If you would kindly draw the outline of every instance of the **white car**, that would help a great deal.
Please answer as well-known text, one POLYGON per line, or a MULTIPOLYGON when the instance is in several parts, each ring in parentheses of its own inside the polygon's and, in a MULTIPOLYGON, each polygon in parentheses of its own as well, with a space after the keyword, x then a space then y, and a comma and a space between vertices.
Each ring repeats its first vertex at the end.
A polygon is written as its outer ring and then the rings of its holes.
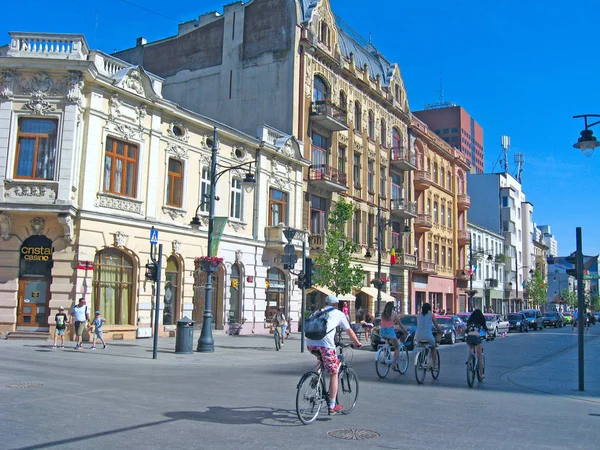
POLYGON ((489 332, 493 337, 495 337, 503 333, 508 333, 510 325, 508 321, 505 318, 498 314, 484 314, 489 332))

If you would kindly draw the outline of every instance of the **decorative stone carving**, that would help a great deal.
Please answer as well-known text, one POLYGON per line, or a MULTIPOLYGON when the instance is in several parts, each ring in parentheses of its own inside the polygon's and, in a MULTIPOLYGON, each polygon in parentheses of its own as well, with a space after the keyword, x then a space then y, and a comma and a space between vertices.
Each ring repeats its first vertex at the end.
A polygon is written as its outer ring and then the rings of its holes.
POLYGON ((32 229, 32 234, 36 235, 40 235, 44 234, 45 224, 45 219, 44 219, 40 217, 34 217, 30 222, 32 229))
POLYGON ((119 248, 123 248, 125 244, 127 237, 124 232, 123 232, 119 230, 114 235, 114 245, 119 248))
POLYGON ((343 133, 338 133, 338 142, 343 145, 347 146, 348 144, 348 138, 347 134, 343 133))
POLYGON ((246 228, 247 224, 242 222, 234 221, 228 221, 229 225, 234 229, 234 231, 238 232, 246 228))
POLYGON ((171 155, 178 159, 187 159, 188 157, 188 150, 179 145, 171 143, 169 143, 166 148, 166 152, 171 155))
POLYGON ((143 104, 135 107, 136 119, 138 123, 138 127, 141 132, 144 128, 144 120, 147 114, 147 109, 146 105, 143 104))
MULTIPOLYGON (((187 127, 181 122, 171 122, 167 131, 168 135, 173 138, 179 140, 186 143, 189 139, 189 132, 187 127)), ((202 141, 201 146, 205 146, 206 137, 202 135, 202 141)))
POLYGON ((290 181, 284 179, 280 177, 274 177, 271 179, 271 183, 278 188, 282 190, 287 190, 291 189, 290 181))
POLYGON ((42 203, 45 201, 49 201, 53 202, 56 198, 56 194, 57 184, 55 183, 42 184, 38 183, 14 182, 5 182, 5 196, 7 199, 16 198, 20 201, 42 203))
POLYGON ((1 71, 0 77, 1 75, 0 88, 0 98, 9 99, 13 98, 15 81, 18 76, 17 72, 9 70, 1 71))
POLYGON ((84 81, 83 74, 78 71, 69 71, 69 75, 66 77, 67 87, 67 93, 66 97, 68 101, 78 103, 76 104, 80 105, 82 101, 82 90, 84 86, 84 81))
POLYGON ((380 164, 385 167, 389 166, 388 165, 388 160, 387 158, 382 156, 380 160, 380 164))
POLYGON ((237 263, 241 263, 242 261, 242 251, 238 249, 235 253, 235 262, 237 263))
POLYGON ((376 152, 373 150, 369 149, 368 154, 368 159, 374 161, 376 157, 376 152))
POLYGON ((0 234, 4 240, 8 240, 10 238, 12 226, 12 217, 9 213, 5 212, 0 212, 0 234))
POLYGON ((233 146, 231 150, 231 158, 241 161, 243 161, 247 158, 248 154, 245 148, 241 146, 233 146))
POLYGON ((169 215, 174 221, 175 219, 184 217, 187 212, 187 211, 181 209, 168 206, 163 206, 162 209, 163 213, 169 215))
POLYGON ((172 243, 172 253, 176 254, 180 254, 181 252, 181 242, 178 240, 173 240, 172 243))
POLYGON ((127 74, 126 78, 123 83, 123 87, 128 90, 134 92, 139 95, 144 97, 145 93, 144 88, 142 82, 142 78, 141 74, 138 69, 130 70, 127 74))
POLYGON ((63 225, 64 233, 64 239, 70 244, 72 244, 74 240, 74 226, 73 217, 68 214, 58 214, 58 221, 63 225))
POLYGON ((201 162, 201 164, 204 166, 208 166, 210 169, 211 163, 211 156, 202 154, 200 158, 201 162))
POLYGON ((54 84, 52 79, 46 72, 41 72, 36 74, 31 78, 29 83, 29 87, 33 93, 39 93, 37 92, 47 93, 51 90, 54 84))
POLYGON ((102 207, 131 213, 142 214, 142 208, 143 202, 138 200, 119 197, 116 197, 102 193, 98 193, 97 198, 94 204, 97 207, 102 207))
POLYGON ((119 94, 115 93, 110 97, 109 102, 109 120, 113 120, 113 121, 117 118, 121 116, 120 107, 121 107, 121 103, 119 100, 118 95, 119 94))
POLYGON ((136 129, 131 126, 122 123, 118 123, 113 121, 106 124, 106 130, 118 134, 128 140, 134 138, 141 138, 141 134, 140 130, 136 129))
POLYGON ((25 107, 37 115, 44 115, 53 109, 52 105, 44 99, 46 95, 42 92, 39 91, 32 94, 32 99, 25 104, 25 107))

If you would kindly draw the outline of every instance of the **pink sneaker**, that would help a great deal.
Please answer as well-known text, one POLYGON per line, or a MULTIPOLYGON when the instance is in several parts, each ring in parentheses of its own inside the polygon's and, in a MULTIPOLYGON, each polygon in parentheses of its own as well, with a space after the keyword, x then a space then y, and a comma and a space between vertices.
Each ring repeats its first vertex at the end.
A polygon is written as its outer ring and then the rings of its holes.
POLYGON ((328 413, 329 415, 333 415, 341 413, 343 410, 343 406, 339 404, 336 404, 334 408, 329 408, 329 412, 328 413))

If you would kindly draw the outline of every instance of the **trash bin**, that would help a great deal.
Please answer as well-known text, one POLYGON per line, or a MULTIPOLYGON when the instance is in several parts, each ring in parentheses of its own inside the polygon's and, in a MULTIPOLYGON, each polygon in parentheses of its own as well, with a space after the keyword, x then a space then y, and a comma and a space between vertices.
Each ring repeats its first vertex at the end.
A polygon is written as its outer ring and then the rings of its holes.
POLYGON ((177 321, 176 339, 175 348, 175 353, 189 354, 193 353, 194 331, 194 321, 190 320, 187 316, 177 321))

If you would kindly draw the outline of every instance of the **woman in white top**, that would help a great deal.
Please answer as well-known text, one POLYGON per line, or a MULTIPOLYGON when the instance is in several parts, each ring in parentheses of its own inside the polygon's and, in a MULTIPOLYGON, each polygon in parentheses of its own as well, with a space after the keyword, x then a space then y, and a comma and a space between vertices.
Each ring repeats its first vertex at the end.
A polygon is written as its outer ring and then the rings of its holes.
MULTIPOLYGON (((436 339, 441 341, 442 331, 431 311, 431 305, 428 303, 424 303, 422 307, 421 313, 417 315, 417 328, 415 333, 414 342, 416 345, 424 341, 425 345, 430 345, 435 346, 436 339), (436 338, 434 338, 432 329, 435 326, 438 332, 436 338)), ((436 352, 432 352, 432 363, 435 368, 436 362, 437 356, 436 352)))

